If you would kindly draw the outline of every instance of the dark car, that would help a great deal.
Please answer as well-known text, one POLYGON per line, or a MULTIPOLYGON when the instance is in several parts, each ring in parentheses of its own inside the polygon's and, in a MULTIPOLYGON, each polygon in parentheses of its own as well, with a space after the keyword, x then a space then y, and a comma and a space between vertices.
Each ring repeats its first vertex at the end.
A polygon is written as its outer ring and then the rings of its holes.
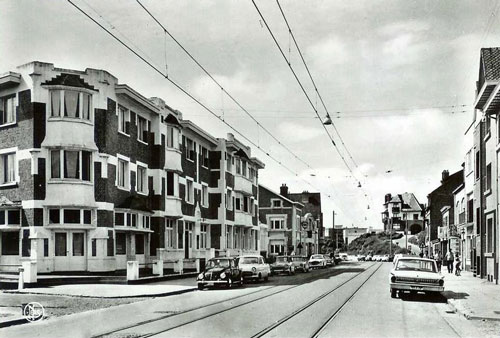
POLYGON ((207 261, 204 271, 198 275, 197 280, 198 289, 201 290, 206 287, 216 286, 223 285, 221 286, 231 287, 236 284, 243 285, 243 279, 241 271, 238 267, 237 261, 235 258, 227 257, 219 257, 217 258, 213 258, 207 261))

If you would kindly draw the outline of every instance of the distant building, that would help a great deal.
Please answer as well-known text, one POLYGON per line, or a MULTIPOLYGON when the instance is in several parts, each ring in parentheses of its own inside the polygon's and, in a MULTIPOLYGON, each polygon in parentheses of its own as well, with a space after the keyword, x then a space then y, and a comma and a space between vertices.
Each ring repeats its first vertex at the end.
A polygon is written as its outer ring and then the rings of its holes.
POLYGON ((352 227, 353 228, 351 228, 346 227, 342 229, 343 231, 344 242, 346 246, 348 245, 354 240, 362 235, 367 233, 369 232, 369 228, 352 227))
POLYGON ((384 230, 393 230, 397 232, 412 234, 416 234, 420 232, 424 229, 424 219, 423 206, 418 201, 413 193, 404 192, 406 193, 393 195, 389 193, 385 195, 384 210, 382 213, 382 220, 384 224, 384 230))
POLYGON ((340 226, 336 225, 336 227, 334 228, 325 228, 326 235, 325 236, 325 242, 329 242, 333 244, 333 245, 329 246, 334 249, 333 250, 344 247, 344 229, 340 226))

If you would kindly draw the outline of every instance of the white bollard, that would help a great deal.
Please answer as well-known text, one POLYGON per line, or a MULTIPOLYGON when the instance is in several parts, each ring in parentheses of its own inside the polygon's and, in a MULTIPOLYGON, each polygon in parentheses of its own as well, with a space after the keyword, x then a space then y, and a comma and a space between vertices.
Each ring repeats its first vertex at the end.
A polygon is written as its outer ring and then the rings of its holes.
POLYGON ((22 290, 24 287, 24 280, 23 276, 24 270, 21 266, 18 271, 19 271, 18 288, 18 290, 22 290))
POLYGON ((156 275, 163 276, 163 260, 155 260, 153 263, 153 274, 156 275))
POLYGON ((138 261, 127 261, 127 280, 138 280, 139 278, 139 266, 138 261))
POLYGON ((21 263, 24 271, 23 274, 23 281, 26 283, 36 283, 37 281, 37 265, 36 261, 26 261, 21 263))
POLYGON ((183 259, 178 259, 174 264, 174 272, 178 272, 180 274, 184 273, 183 272, 183 259))

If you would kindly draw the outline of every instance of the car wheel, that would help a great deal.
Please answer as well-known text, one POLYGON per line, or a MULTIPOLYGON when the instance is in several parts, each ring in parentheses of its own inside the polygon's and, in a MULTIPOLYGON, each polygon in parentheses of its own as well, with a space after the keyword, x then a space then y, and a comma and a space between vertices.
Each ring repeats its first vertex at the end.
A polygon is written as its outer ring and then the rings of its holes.
POLYGON ((394 289, 390 289, 391 297, 392 298, 396 298, 396 291, 398 290, 394 289))
POLYGON ((264 280, 266 283, 269 279, 269 277, 267 274, 264 278, 264 280))
POLYGON ((203 290, 204 288, 205 287, 201 284, 198 284, 198 290, 203 290))
POLYGON ((262 276, 259 272, 258 279, 257 279, 260 283, 262 280, 262 276))

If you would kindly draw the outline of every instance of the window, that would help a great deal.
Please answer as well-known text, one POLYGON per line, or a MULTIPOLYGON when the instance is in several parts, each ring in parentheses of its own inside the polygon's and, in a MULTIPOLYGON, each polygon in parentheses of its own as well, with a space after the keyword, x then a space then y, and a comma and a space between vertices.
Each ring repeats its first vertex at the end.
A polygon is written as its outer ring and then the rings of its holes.
POLYGON ((168 248, 173 248, 174 246, 174 226, 175 220, 173 219, 168 219, 167 217, 166 221, 165 232, 165 247, 168 248))
POLYGON ((418 220, 419 219, 419 215, 420 214, 416 213, 414 214, 413 215, 413 220, 418 220))
POLYGON ((232 170, 232 156, 226 153, 226 167, 228 172, 231 172, 232 170))
POLYGON ((249 198, 247 197, 243 197, 243 211, 245 212, 249 212, 249 198))
POLYGON ((144 215, 143 214, 141 218, 142 222, 142 227, 146 229, 149 229, 150 227, 150 216, 144 215))
POLYGON ((478 150, 475 155, 475 176, 476 180, 480 178, 480 154, 478 150))
POLYGON ((118 131, 123 133, 129 135, 130 114, 129 110, 121 106, 118 106, 118 131))
POLYGON ((19 255, 19 244, 20 236, 18 231, 11 232, 9 231, 5 231, 0 234, 2 238, 2 255, 19 255))
POLYGON ((270 248, 271 254, 276 254, 276 255, 280 254, 284 254, 284 245, 272 244, 271 243, 270 248))
POLYGON ((78 209, 65 209, 63 210, 64 218, 64 223, 69 224, 79 224, 81 223, 80 214, 80 210, 78 209))
POLYGON ((473 217, 474 203, 473 196, 471 195, 468 196, 467 207, 467 222, 473 222, 473 217))
POLYGON ((247 174, 247 163, 246 161, 242 161, 242 176, 245 176, 246 178, 247 174))
POLYGON ((122 232, 116 232, 116 255, 125 255, 126 253, 126 234, 122 232))
POLYGON ((115 212, 115 226, 125 226, 125 214, 122 212, 115 212))
POLYGON ((15 96, 7 96, 5 97, 1 97, 0 100, 0 126, 3 125, 14 123, 16 122, 16 109, 15 96))
POLYGON ((148 184, 147 175, 147 168, 138 165, 137 168, 137 191, 138 193, 147 194, 147 188, 148 184))
POLYGON ((48 257, 49 253, 49 242, 48 238, 44 238, 43 241, 43 255, 44 257, 48 257))
POLYGON ((201 147, 202 162, 202 166, 206 167, 207 169, 209 166, 209 152, 207 148, 201 147))
POLYGON ((167 126, 167 143, 166 145, 168 148, 179 149, 179 130, 175 127, 171 126, 167 126))
POLYGON ((241 161, 240 159, 236 159, 236 174, 241 174, 241 161))
POLYGON ((66 224, 81 224, 92 225, 92 210, 88 209, 60 209, 54 208, 52 209, 48 209, 48 224, 59 224, 63 223, 66 224), (62 214, 62 223, 61 220, 61 212, 62 214))
POLYGON ((135 237, 136 250, 136 254, 144 254, 144 235, 142 234, 136 234, 135 237))
POLYGON ((0 154, 0 185, 5 184, 11 184, 16 182, 16 153, 6 153, 4 154, 0 154))
POLYGON ((196 143, 190 139, 188 138, 186 138, 186 156, 188 160, 194 161, 196 157, 196 143))
POLYGON ((200 235, 200 248, 203 249, 207 247, 207 225, 205 224, 201 224, 200 235))
POLYGON ((31 251, 31 242, 29 237, 30 233, 30 231, 28 230, 23 230, 22 234, 23 234, 21 243, 22 255, 24 257, 30 257, 31 251))
POLYGON ((128 161, 126 161, 122 159, 118 159, 118 163, 117 172, 118 170, 117 177, 117 186, 123 188, 128 189, 129 185, 129 166, 128 161))
POLYGON ((65 233, 55 233, 55 256, 67 256, 67 234, 65 233))
POLYGON ((207 207, 208 207, 209 202, 208 201, 208 186, 204 185, 202 185, 202 193, 201 198, 202 196, 201 205, 207 207))
POLYGON ((166 195, 169 196, 177 196, 176 186, 177 186, 176 182, 178 182, 178 178, 177 175, 179 174, 170 171, 166 171, 166 195))
POLYGON ((91 253, 93 257, 97 256, 97 239, 93 238, 91 241, 91 247, 92 253, 91 253))
POLYGON ((489 253, 493 252, 494 244, 494 235, 493 222, 493 218, 488 218, 487 221, 487 226, 486 233, 487 239, 486 246, 486 251, 489 253))
POLYGON ((271 229, 276 230, 284 229, 284 219, 272 219, 270 220, 271 224, 271 229))
POLYGON ((60 224, 60 209, 49 209, 49 224, 60 224))
POLYGON ((253 183, 255 176, 255 169, 251 167, 249 167, 249 178, 253 183))
POLYGON ((107 248, 107 256, 114 256, 114 232, 111 230, 108 231, 107 248))
POLYGON ((486 190, 490 190, 491 188, 491 182, 492 176, 491 163, 487 165, 486 170, 486 190))
MULTIPOLYGON (((466 174, 468 174, 473 170, 472 165, 472 150, 469 150, 466 155, 466 162, 465 160, 466 168, 466 174)), ((499 143, 500 141, 500 123, 496 124, 499 126, 499 143)))
POLYGON ((491 118, 488 116, 486 116, 485 119, 485 134, 488 134, 490 132, 491 124, 491 118))
POLYGON ((226 209, 231 210, 233 209, 233 203, 232 190, 227 190, 226 195, 226 209))
POLYGON ((84 256, 84 234, 82 233, 73 233, 72 236, 73 240, 72 245, 73 243, 73 256, 84 256))
POLYGON ((83 224, 89 224, 89 226, 92 222, 92 211, 90 210, 83 210, 83 224))
POLYGON ((92 103, 91 94, 73 90, 52 90, 50 94, 51 96, 51 117, 58 117, 73 118, 87 120, 91 120, 92 103))
POLYGON ((194 188, 193 181, 188 179, 186 181, 186 201, 190 203, 194 203, 194 188))
POLYGON ((91 152, 85 151, 55 150, 51 150, 51 178, 78 179, 86 181, 91 181, 92 163, 92 156, 91 152), (61 173, 63 173, 63 177, 61 177, 61 173))
POLYGON ((144 142, 144 143, 148 143, 148 134, 150 122, 146 119, 142 117, 139 115, 137 115, 137 128, 138 140, 144 142))
POLYGON ((235 209, 237 210, 241 210, 241 199, 240 197, 236 197, 235 200, 235 209))
POLYGON ((282 201, 278 199, 274 199, 273 201, 272 199, 272 207, 275 208, 281 208, 282 206, 282 201))

